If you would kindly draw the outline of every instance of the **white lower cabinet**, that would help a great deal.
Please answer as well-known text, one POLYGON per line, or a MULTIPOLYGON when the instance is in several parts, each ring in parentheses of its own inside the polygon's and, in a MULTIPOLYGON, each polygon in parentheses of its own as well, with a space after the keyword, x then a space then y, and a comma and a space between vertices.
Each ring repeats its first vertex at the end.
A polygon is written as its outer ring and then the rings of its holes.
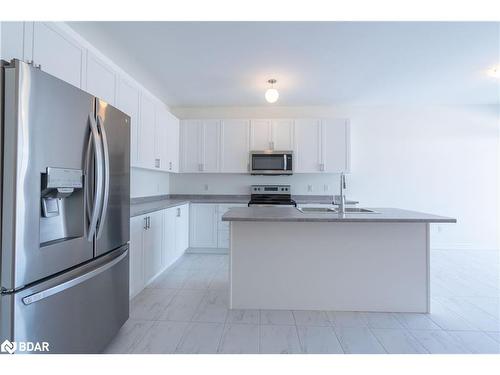
POLYGON ((164 216, 163 249, 162 263, 164 268, 168 267, 174 263, 185 251, 188 247, 189 241, 189 204, 170 208, 163 211, 164 216))
POLYGON ((129 276, 130 280, 129 281, 130 298, 132 298, 140 292, 145 287, 144 276, 144 270, 143 263, 144 265, 143 246, 143 233, 145 230, 145 216, 138 216, 130 218, 130 235, 129 258, 129 265, 130 269, 129 276))
POLYGON ((230 208, 237 207, 245 207, 245 204, 216 204, 200 203, 198 204, 191 204, 190 219, 190 248, 202 248, 207 249, 212 248, 225 249, 229 248, 229 222, 222 222, 222 217, 230 208))
POLYGON ((184 252, 187 249, 189 241, 189 204, 185 204, 180 206, 170 208, 130 218, 130 290, 129 294, 131 299, 140 292, 166 268, 173 264, 184 252))
POLYGON ((163 269, 162 264, 163 230, 163 211, 156 211, 147 215, 148 219, 147 229, 144 231, 143 240, 144 264, 144 269, 145 283, 147 284, 163 269))
POLYGON ((190 248, 217 248, 218 237, 217 228, 217 212, 218 204, 211 204, 202 203, 198 204, 191 204, 190 211, 190 248))

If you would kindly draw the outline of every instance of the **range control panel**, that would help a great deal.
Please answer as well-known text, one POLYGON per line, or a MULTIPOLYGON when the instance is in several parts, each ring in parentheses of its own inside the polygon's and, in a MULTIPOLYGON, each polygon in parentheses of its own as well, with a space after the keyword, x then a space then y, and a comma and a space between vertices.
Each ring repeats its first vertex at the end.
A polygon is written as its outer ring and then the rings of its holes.
POLYGON ((290 195, 290 185, 252 185, 251 188, 251 194, 281 194, 290 195))

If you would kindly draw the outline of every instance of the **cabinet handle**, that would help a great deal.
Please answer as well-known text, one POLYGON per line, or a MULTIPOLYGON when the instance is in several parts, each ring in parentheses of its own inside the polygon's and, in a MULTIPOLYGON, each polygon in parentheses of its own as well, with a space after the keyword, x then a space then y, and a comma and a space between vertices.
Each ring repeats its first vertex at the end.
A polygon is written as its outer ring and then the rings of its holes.
POLYGON ((324 164, 320 164, 320 171, 324 171, 325 169, 324 164))
POLYGON ((155 159, 155 168, 159 168, 160 166, 160 159, 155 159))
POLYGON ((172 170, 172 162, 169 162, 169 170, 172 170))
POLYGON ((151 224, 149 223, 151 223, 150 218, 150 216, 148 216, 147 219, 147 229, 149 230, 151 228, 151 224))
POLYGON ((181 215, 181 209, 179 208, 177 208, 177 215, 175 216, 180 217, 181 215))
POLYGON ((143 229, 146 230, 147 230, 147 217, 145 217, 144 220, 144 224, 143 229))

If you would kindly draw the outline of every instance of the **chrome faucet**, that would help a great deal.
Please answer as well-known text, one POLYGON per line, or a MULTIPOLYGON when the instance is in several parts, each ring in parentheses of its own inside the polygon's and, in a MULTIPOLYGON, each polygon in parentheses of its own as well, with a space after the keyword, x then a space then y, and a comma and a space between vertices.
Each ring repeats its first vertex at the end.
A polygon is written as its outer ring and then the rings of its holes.
POLYGON ((339 209, 338 207, 338 212, 342 214, 346 213, 345 212, 345 207, 346 201, 344 191, 345 188, 346 190, 346 182, 344 173, 342 172, 340 176, 340 192, 339 190, 340 195, 339 197, 340 199, 338 203, 339 209))

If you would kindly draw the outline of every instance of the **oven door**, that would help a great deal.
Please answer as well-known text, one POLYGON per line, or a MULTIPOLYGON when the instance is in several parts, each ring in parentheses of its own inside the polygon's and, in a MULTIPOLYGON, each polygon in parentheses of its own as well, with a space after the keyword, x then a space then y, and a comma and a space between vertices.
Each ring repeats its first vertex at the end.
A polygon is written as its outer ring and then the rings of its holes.
POLYGON ((288 152, 275 152, 271 153, 261 152, 250 152, 251 168, 251 174, 256 175, 288 175, 293 173, 292 154, 288 152))

